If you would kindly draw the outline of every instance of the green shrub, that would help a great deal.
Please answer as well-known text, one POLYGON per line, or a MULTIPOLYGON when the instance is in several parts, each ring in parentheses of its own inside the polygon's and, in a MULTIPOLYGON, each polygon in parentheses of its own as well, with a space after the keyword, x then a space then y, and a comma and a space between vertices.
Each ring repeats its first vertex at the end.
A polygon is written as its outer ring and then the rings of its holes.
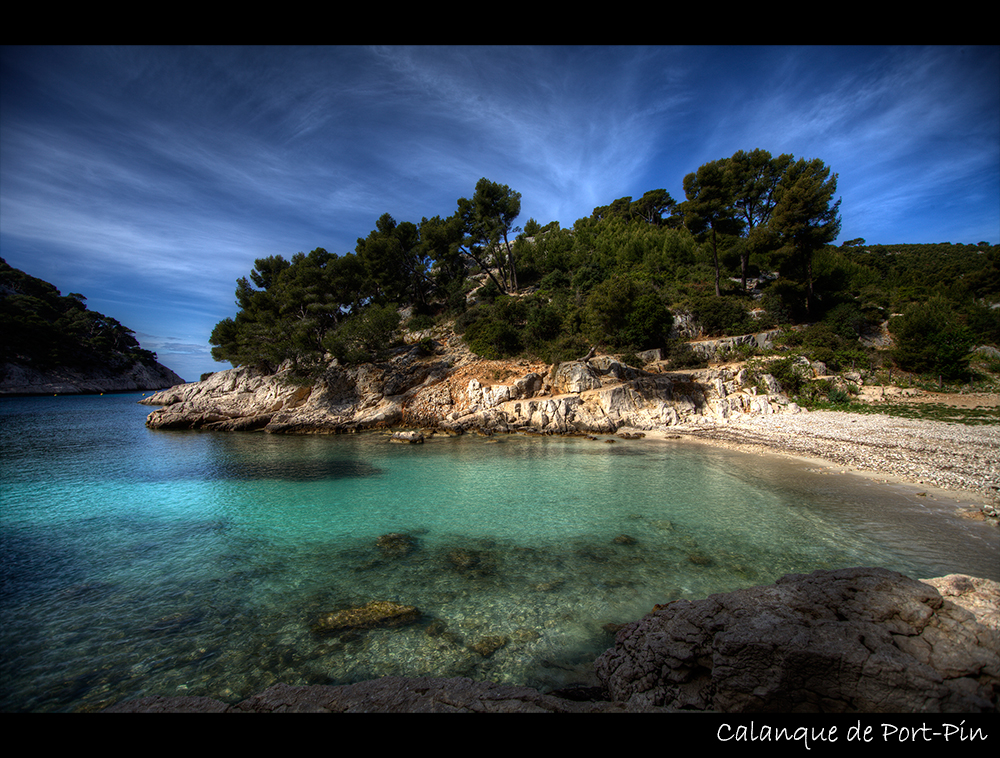
POLYGON ((494 360, 512 356, 518 354, 523 348, 519 332, 511 325, 502 321, 487 319, 480 319, 469 326, 464 335, 465 342, 474 353, 483 358, 494 360))
POLYGON ((969 376, 970 351, 974 342, 972 332, 959 321, 951 305, 942 298, 933 298, 925 303, 915 303, 907 307, 903 314, 890 320, 889 329, 895 340, 893 357, 899 367, 907 371, 949 379, 963 379, 969 376))
POLYGON ((580 334, 563 334, 556 339, 536 348, 535 351, 539 358, 550 364, 556 364, 576 360, 587 353, 590 347, 589 342, 580 334))
POLYGON ((614 348, 627 348, 644 349, 665 346, 673 321, 673 316, 663 298, 651 284, 624 276, 616 275, 594 287, 586 301, 585 312, 589 336, 594 343, 604 343, 614 348))
POLYGON ((480 305, 476 305, 459 314, 454 323, 454 331, 460 335, 464 334, 469 327, 480 319, 488 319, 490 312, 486 306, 480 305))
POLYGON ((847 404, 850 400, 850 395, 844 390, 837 388, 832 388, 827 394, 828 401, 836 405, 847 404))
POLYGON ((807 291, 804 285, 786 280, 779 279, 768 286, 761 299, 761 303, 775 323, 801 323, 808 315, 806 304, 807 291))
POLYGON ((345 320, 337 329, 327 333, 322 343, 326 350, 343 362, 350 363, 357 363, 370 361, 391 342, 394 332, 399 326, 401 318, 395 305, 382 305, 372 304, 345 320))
POLYGON ((559 337, 562 329, 563 319, 558 309, 550 304, 545 303, 536 305, 529 309, 525 331, 525 341, 532 347, 536 347, 559 337))
POLYGON ((407 324, 407 328, 411 331, 422 331, 433 327, 435 323, 435 319, 430 314, 416 314, 410 318, 407 324))
POLYGON ((666 357, 669 360, 671 368, 699 368, 707 366, 708 363, 704 356, 694 351, 688 343, 677 340, 672 340, 668 346, 666 357))
POLYGON ((798 394, 808 381, 797 364, 797 359, 793 357, 787 357, 768 363, 766 373, 770 373, 779 383, 786 394, 791 395, 798 394))
POLYGON ((702 328, 706 335, 711 336, 737 335, 751 333, 758 328, 757 322, 751 317, 742 301, 731 297, 719 297, 712 295, 697 297, 691 304, 692 316, 702 328))

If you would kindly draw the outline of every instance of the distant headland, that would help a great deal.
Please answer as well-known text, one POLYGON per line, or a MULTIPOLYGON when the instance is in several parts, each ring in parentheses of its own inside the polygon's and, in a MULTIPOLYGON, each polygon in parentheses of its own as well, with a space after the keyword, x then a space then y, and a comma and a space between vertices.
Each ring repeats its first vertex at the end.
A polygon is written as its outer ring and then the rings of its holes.
POLYGON ((96 394, 110 392, 156 390, 182 383, 183 379, 174 372, 157 362, 155 353, 142 348, 131 330, 112 318, 88 309, 83 295, 74 292, 64 296, 51 284, 12 267, 0 258, 0 332, 4 336, 0 346, 0 395, 96 394))

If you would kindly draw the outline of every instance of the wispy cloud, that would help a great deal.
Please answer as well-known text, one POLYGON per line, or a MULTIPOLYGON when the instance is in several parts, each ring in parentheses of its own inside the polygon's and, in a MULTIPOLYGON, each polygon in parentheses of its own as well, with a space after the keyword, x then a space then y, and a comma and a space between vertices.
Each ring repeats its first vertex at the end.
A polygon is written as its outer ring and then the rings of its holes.
POLYGON ((682 47, 102 47, 0 48, 4 103, 0 165, 0 233, 4 258, 38 276, 61 271, 68 288, 123 309, 114 316, 169 344, 196 344, 177 334, 208 333, 217 314, 231 315, 233 286, 258 257, 324 248, 347 253, 385 211, 404 221, 451 213, 482 175, 522 192, 522 217, 570 224, 600 204, 662 186, 682 200, 682 177, 704 162, 756 147, 823 159, 840 175, 845 235, 879 241, 997 241, 1000 236, 1000 94, 997 90, 998 48, 682 47))

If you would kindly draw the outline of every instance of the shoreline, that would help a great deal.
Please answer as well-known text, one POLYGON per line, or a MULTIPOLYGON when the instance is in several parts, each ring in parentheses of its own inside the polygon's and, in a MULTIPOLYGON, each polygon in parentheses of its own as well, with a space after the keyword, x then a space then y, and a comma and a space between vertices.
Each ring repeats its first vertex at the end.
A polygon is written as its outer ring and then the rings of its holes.
POLYGON ((879 483, 904 488, 908 494, 952 501, 960 508, 958 515, 968 518, 989 519, 989 510, 1000 510, 1000 425, 967 426, 938 421, 834 411, 812 411, 793 414, 779 414, 738 418, 721 423, 685 424, 653 431, 641 429, 647 438, 665 440, 679 437, 685 440, 758 455, 776 455, 797 460, 831 474, 858 475, 879 483))

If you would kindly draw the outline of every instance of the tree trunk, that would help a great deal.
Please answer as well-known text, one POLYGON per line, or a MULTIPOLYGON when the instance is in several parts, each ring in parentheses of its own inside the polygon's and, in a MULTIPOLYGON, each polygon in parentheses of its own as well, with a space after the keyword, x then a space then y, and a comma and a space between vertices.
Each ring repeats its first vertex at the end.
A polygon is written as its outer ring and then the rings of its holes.
POLYGON ((507 233, 504 230, 503 234, 510 274, 510 289, 511 293, 517 293, 518 287, 515 260, 512 248, 508 241, 507 233))

